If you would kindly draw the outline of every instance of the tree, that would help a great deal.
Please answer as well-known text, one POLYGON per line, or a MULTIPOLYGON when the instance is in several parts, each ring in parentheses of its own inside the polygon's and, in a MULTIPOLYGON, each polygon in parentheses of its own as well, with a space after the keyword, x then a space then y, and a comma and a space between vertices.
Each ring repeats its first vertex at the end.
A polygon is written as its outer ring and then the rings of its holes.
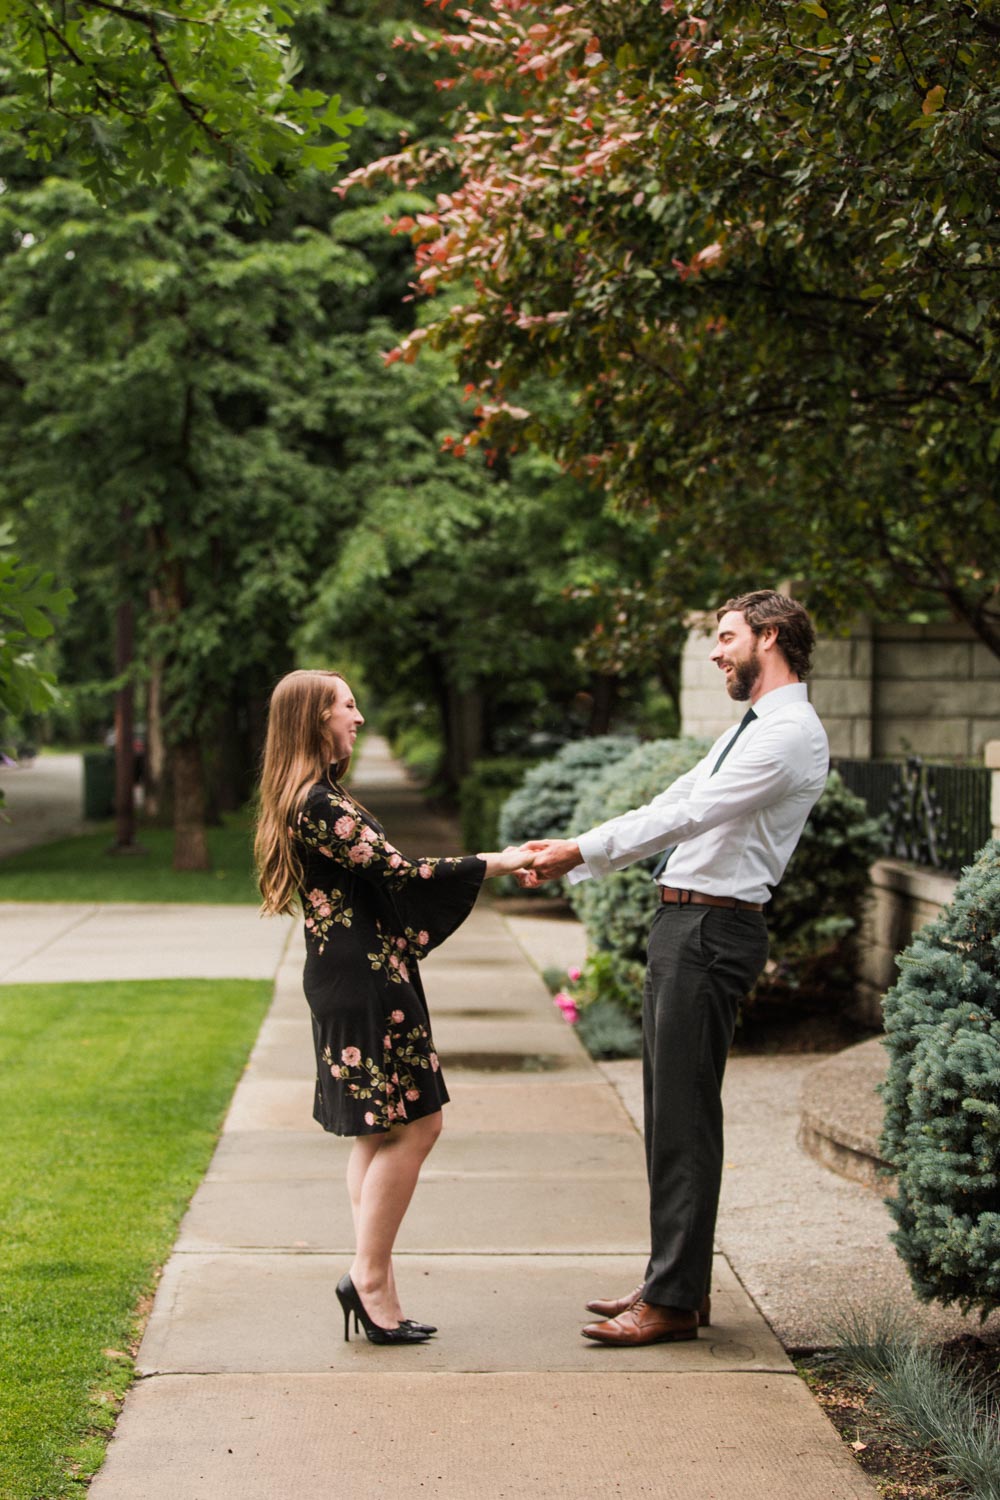
POLYGON ((263 5, 257 0, 185 0, 155 4, 81 0, 69 5, 42 0, 5 0, 0 9, 0 78, 0 131, 15 135, 30 160, 70 160, 78 177, 103 203, 143 183, 182 187, 197 156, 206 155, 225 165, 233 189, 265 215, 268 209, 267 178, 288 176, 304 168, 330 169, 347 154, 346 136, 364 118, 359 111, 342 112, 340 98, 292 84, 300 63, 287 34, 300 4, 263 5))
POLYGON ((61 575, 73 578, 84 600, 96 589, 106 619, 123 598, 135 604, 140 656, 155 676, 174 777, 175 862, 180 869, 204 865, 205 751, 217 743, 225 707, 234 695, 263 694, 275 674, 289 664, 289 643, 308 595, 312 551, 343 516, 331 477, 330 394, 352 375, 348 354, 327 344, 330 311, 367 277, 363 261, 326 235, 304 229, 280 244, 238 228, 214 168, 201 166, 182 195, 133 198, 108 215, 77 184, 54 178, 0 196, 0 331, 5 351, 5 398, 0 409, 0 500, 21 515, 20 542, 57 559, 61 575))
POLYGON ((459 175, 427 212, 398 221, 417 245, 419 290, 451 292, 442 310, 400 344, 394 356, 410 360, 424 343, 452 346, 481 399, 469 444, 538 441, 628 509, 657 511, 678 554, 721 557, 734 578, 807 576, 812 600, 828 617, 869 606, 946 607, 1000 653, 1000 304, 996 298, 1000 81, 995 62, 1000 23, 995 0, 866 1, 836 15, 817 3, 650 0, 577 0, 554 9, 521 0, 456 8, 464 27, 428 43, 453 61, 442 86, 454 98, 488 80, 491 99, 458 107, 448 153, 415 145, 344 179, 344 188, 382 176, 413 186, 440 181, 443 163, 459 175), (564 379, 576 397, 559 412, 534 413, 522 391, 537 376, 564 379))

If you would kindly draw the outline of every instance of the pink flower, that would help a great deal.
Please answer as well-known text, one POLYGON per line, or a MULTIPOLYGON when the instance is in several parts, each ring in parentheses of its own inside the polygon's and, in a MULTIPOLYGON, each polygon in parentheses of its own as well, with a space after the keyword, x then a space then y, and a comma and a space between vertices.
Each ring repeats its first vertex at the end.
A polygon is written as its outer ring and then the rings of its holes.
POLYGON ((387 1104, 387 1117, 390 1121, 395 1119, 397 1115, 396 1107, 391 1104, 387 1104))
POLYGON ((370 1126, 375 1124, 375 1118, 373 1112, 367 1111, 365 1114, 364 1119, 365 1123, 370 1126))
POLYGON ((390 1018, 391 1022, 398 1025, 404 1021, 404 1014, 402 1010, 396 1009, 391 1013, 390 1018))
POLYGON ((432 1051, 429 1055, 430 1064, 432 1071, 438 1071, 440 1066, 438 1055, 432 1051))
POLYGON ((400 867, 403 863, 403 859, 397 852, 393 852, 390 856, 388 862, 391 868, 395 869, 400 867))
POLYGON ((383 1046, 386 1051, 390 1050, 391 1046, 391 1038, 388 1034, 383 1037, 383 1046))
POLYGON ((403 937, 397 937, 395 941, 397 949, 401 951, 405 950, 407 946, 407 940, 403 937))
POLYGON ((339 839, 346 840, 353 836, 357 825, 357 820, 353 817, 346 815, 341 817, 334 823, 333 828, 334 833, 339 839))
POLYGON ((403 981, 409 983, 409 976, 407 967, 404 962, 400 962, 398 971, 403 981))
POLYGON ((573 983, 579 981, 582 976, 582 969, 578 966, 574 966, 568 969, 567 974, 568 979, 573 983))
POLYGON ((565 1020, 570 1024, 575 1024, 579 1014, 577 1006, 571 996, 564 991, 560 991, 553 998, 555 1003, 561 1011, 565 1020))
POLYGON ((373 851, 370 845, 363 843, 359 843, 352 846, 348 849, 348 856, 353 864, 367 865, 371 860, 373 856, 373 851))
POLYGON ((343 1063, 349 1066, 355 1066, 359 1064, 361 1060, 361 1055, 358 1048, 351 1046, 343 1049, 341 1055, 341 1059, 343 1063))
POLYGON ((360 831, 360 838, 365 841, 372 844, 378 841, 379 836, 376 830, 365 824, 360 831))
POLYGON ((317 852, 328 858, 334 858, 333 853, 331 849, 325 846, 318 846, 317 852))
POLYGON ((430 941, 430 936, 428 932, 422 929, 417 936, 418 943, 422 946, 426 946, 430 941))
POLYGON ((398 969, 400 965, 400 960, 398 954, 393 953, 389 955, 388 961, 391 968, 398 969))
POLYGON ((326 900, 326 893, 318 888, 309 892, 306 898, 312 905, 316 905, 326 900))
POLYGON ((311 929, 313 928, 315 924, 313 918, 309 917, 305 919, 305 927, 311 929))
POLYGON ((331 916, 331 907, 326 903, 318 907, 317 913, 321 918, 325 918, 331 916))
POLYGON ((421 864, 418 868, 419 875, 423 879, 428 879, 432 878, 433 872, 431 867, 426 864, 421 864))
POLYGON ((408 1101, 413 1102, 419 1098, 419 1090, 412 1088, 405 1091, 405 1097, 408 1101))
POLYGON ((333 1078, 338 1079, 341 1077, 341 1068, 335 1064, 331 1064, 330 1071, 333 1078))

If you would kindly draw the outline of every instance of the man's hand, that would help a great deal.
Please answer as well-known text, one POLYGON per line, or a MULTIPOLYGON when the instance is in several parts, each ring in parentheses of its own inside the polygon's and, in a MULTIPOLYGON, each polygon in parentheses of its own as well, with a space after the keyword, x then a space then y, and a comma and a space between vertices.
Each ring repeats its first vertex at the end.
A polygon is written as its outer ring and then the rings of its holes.
POLYGON ((531 869, 518 873, 517 880, 525 888, 536 886, 541 882, 558 878, 582 862, 579 845, 572 840, 528 840, 523 847, 535 853, 534 863, 531 869))

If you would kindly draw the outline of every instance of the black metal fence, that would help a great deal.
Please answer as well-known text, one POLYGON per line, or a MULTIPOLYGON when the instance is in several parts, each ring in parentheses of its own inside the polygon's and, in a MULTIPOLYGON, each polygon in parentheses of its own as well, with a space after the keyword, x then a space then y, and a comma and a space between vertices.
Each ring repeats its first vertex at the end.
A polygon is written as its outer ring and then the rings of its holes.
POLYGON ((927 764, 914 755, 904 763, 873 762, 839 759, 832 763, 849 789, 866 801, 870 814, 884 819, 887 855, 954 873, 972 861, 991 834, 991 771, 985 768, 927 764))

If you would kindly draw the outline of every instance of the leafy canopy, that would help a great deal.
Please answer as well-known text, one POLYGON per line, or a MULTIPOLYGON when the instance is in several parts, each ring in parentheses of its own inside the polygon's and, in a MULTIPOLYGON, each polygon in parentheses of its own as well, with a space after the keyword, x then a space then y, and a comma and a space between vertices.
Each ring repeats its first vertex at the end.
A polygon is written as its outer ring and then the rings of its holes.
POLYGON ((414 146, 345 179, 347 186, 379 175, 440 188, 444 161, 458 174, 427 211, 398 221, 416 243, 420 291, 459 290, 393 354, 406 361, 425 341, 452 346, 481 399, 469 444, 535 440, 605 487, 618 505, 658 512, 683 555, 717 556, 739 577, 808 576, 812 601, 828 616, 887 601, 947 608, 1000 652, 1000 306, 997 302, 1000 8, 995 0, 870 0, 838 10, 777 0, 577 0, 552 8, 522 0, 482 0, 463 7, 440 5, 463 29, 422 42, 450 61, 442 86, 458 103, 449 151, 414 146), (528 378, 563 378, 576 397, 543 417, 522 397, 528 378), (486 81, 492 103, 476 99, 486 81))
POLYGON ((350 130, 364 121, 362 110, 343 111, 340 96, 293 85, 300 63, 286 33, 302 5, 296 0, 266 6, 257 0, 166 0, 160 4, 81 0, 69 5, 51 0, 0 0, 0 130, 17 136, 28 158, 45 162, 67 155, 81 180, 104 203, 135 185, 158 183, 178 188, 188 180, 193 157, 207 154, 227 166, 232 186, 262 214, 268 211, 263 182, 272 174, 287 176, 302 168, 330 169, 345 157, 350 130))

